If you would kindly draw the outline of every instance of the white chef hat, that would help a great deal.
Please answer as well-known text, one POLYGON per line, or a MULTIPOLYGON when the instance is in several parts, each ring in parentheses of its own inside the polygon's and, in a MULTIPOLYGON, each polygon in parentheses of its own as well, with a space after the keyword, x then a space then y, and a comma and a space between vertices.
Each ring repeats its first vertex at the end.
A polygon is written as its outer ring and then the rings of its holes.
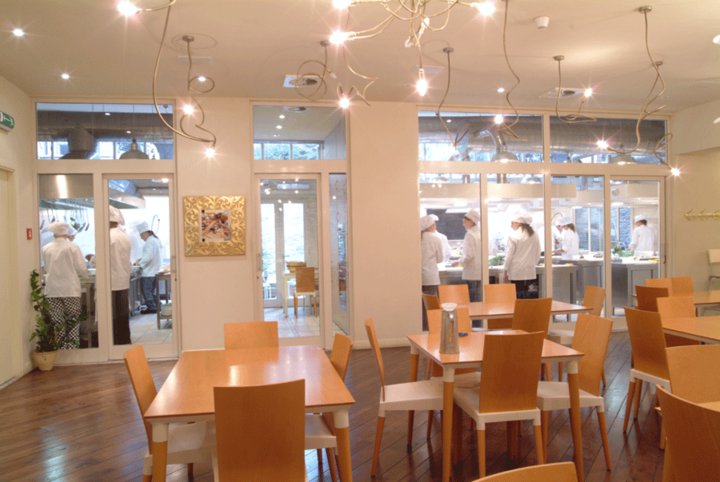
POLYGON ((113 206, 109 206, 109 221, 111 222, 115 222, 121 225, 125 225, 125 221, 123 216, 119 209, 118 209, 113 206))
POLYGON ((512 220, 512 221, 517 223, 526 224, 530 225, 532 223, 533 219, 532 215, 531 215, 527 213, 519 213, 515 215, 514 216, 512 220))
POLYGON ((477 225, 478 224, 480 223, 480 213, 474 209, 469 210, 464 216, 464 217, 468 219, 477 225))
POLYGON ((420 218, 420 231, 423 231, 434 225, 436 221, 435 220, 434 215, 427 215, 420 218))
POLYGON ((76 234, 77 232, 77 230, 72 226, 68 225, 68 230, 67 234, 70 236, 72 236, 76 234))
POLYGON ((567 216, 563 216, 559 221, 559 223, 561 226, 565 226, 571 224, 573 224, 573 219, 567 216))
POLYGON ((647 219, 645 215, 639 214, 634 217, 634 221, 637 222, 643 221, 647 221, 647 219))
POLYGON ((150 227, 149 226, 146 222, 140 222, 136 227, 137 232, 140 234, 145 233, 143 232, 151 231, 150 227))
POLYGON ((56 237, 64 236, 68 234, 69 226, 67 223, 58 222, 54 222, 49 225, 47 229, 50 232, 56 237))
POLYGON ((430 214, 429 216, 435 221, 433 222, 437 222, 439 221, 439 217, 438 216, 434 214, 430 214))

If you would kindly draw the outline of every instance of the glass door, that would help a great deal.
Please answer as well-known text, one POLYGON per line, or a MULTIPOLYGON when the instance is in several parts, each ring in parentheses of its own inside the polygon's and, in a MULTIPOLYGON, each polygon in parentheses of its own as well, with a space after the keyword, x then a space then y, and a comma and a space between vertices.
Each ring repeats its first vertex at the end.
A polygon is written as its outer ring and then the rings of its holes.
POLYGON ((329 229, 330 233, 330 259, 332 283, 332 313, 333 329, 350 336, 350 329, 348 309, 348 301, 349 264, 348 241, 349 237, 348 228, 348 211, 347 174, 329 174, 330 188, 330 199, 329 203, 330 219, 329 229))
POLYGON ((112 347, 111 358, 121 357, 126 345, 143 344, 149 356, 174 356, 177 351, 177 291, 173 286, 176 279, 172 219, 172 180, 168 177, 157 176, 137 178, 106 178, 105 186, 107 197, 109 232, 107 241, 109 278, 109 331, 112 347))
POLYGON ((274 177, 264 176, 258 178, 260 206, 260 229, 261 259, 258 265, 258 281, 262 283, 263 309, 263 320, 278 321, 280 337, 286 339, 316 338, 319 344, 321 331, 320 288, 322 284, 320 277, 321 271, 319 251, 320 214, 317 175, 298 175, 285 177, 274 177))

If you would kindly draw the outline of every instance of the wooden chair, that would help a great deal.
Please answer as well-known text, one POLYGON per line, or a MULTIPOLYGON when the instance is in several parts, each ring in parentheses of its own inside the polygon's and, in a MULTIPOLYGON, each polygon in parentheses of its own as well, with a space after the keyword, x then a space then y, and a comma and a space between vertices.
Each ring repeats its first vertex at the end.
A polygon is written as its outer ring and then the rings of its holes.
MULTIPOLYGON (((667 361, 665 349, 665 339, 659 313, 634 309, 625 306, 626 319, 632 348, 632 357, 634 366, 630 370, 629 383, 623 432, 626 433, 630 417, 630 413, 633 400, 636 401, 633 418, 637 420, 641 395, 641 386, 644 381, 670 389, 670 385, 667 361)), ((664 445, 664 433, 661 427, 661 449, 664 445)))
POLYGON ((311 300, 313 308, 313 316, 317 316, 317 290, 315 284, 315 268, 311 267, 297 267, 295 270, 296 283, 293 295, 294 311, 295 318, 298 316, 298 297, 311 297, 311 300))
POLYGON ((468 388, 456 387, 454 391, 454 403, 473 419, 476 425, 477 446, 480 477, 486 476, 485 438, 486 424, 497 422, 514 422, 524 420, 533 421, 538 465, 544 463, 540 412, 536 405, 536 397, 544 334, 540 332, 522 334, 489 334, 485 335, 482 373, 479 388, 468 388))
POLYGON ((710 275, 708 276, 707 289, 711 291, 713 281, 720 278, 720 276, 716 274, 713 274, 713 265, 717 265, 720 264, 720 249, 708 249, 708 259, 710 275))
POLYGON ((445 303, 455 303, 459 305, 469 305, 470 301, 469 290, 467 284, 454 284, 450 285, 438 285, 438 296, 440 304, 441 305, 445 303))
MULTIPOLYGON (((487 284, 483 285, 484 294, 483 299, 487 303, 508 301, 513 303, 516 299, 516 289, 514 284, 510 283, 504 283, 500 284, 487 284)), ((486 327, 490 330, 511 328, 512 322, 512 318, 508 318, 504 319, 492 319, 486 320, 486 327)))
POLYGON ((224 343, 225 349, 240 349, 264 347, 279 347, 278 322, 274 321, 253 321, 251 322, 224 323, 224 343))
POLYGON ((694 290, 692 278, 688 276, 683 277, 671 277, 672 296, 691 296, 694 294, 694 290))
POLYGON ((656 287, 637 285, 635 285, 637 301, 636 306, 638 310, 657 312, 657 298, 670 296, 670 287, 656 287))
MULTIPOLYGON (((607 470, 611 470, 611 462, 604 408, 604 399, 600 390, 600 383, 609 339, 612 329, 612 321, 592 314, 580 314, 576 323, 575 335, 573 339, 572 348, 585 354, 578 363, 578 378, 580 393, 580 407, 596 407, 597 415, 607 470)), ((555 381, 539 381, 537 394, 538 406, 542 413, 543 442, 545 452, 547 446, 549 410, 570 410, 569 388, 567 382, 555 381)))
MULTIPOLYGON (((193 462, 211 461, 211 452, 214 442, 211 428, 204 422, 188 424, 170 424, 168 433, 167 464, 187 464, 188 478, 192 480, 193 472, 193 462)), ((148 442, 148 453, 144 456, 143 467, 143 482, 150 482, 152 474, 152 455, 150 451, 152 444, 152 424, 144 419, 144 414, 156 396, 157 392, 147 359, 142 344, 128 349, 124 355, 124 362, 129 375, 140 413, 143 418, 148 442)))
POLYGON ((437 295, 427 294, 423 293, 423 303, 425 310, 433 310, 441 308, 438 296, 437 295))
POLYGON ((673 296, 673 287, 671 278, 665 277, 667 278, 645 278, 645 286, 655 288, 666 288, 668 291, 668 296, 673 296))
MULTIPOLYGON (((318 467, 322 466, 322 449, 325 449, 331 476, 333 482, 337 481, 337 474, 334 450, 337 446, 337 441, 334 432, 334 422, 332 414, 306 414, 305 425, 305 450, 317 449, 318 467)), ((336 333, 330 355, 330 361, 340 377, 344 380, 348 366, 353 344, 351 338, 341 333, 336 333)))
POLYGON ((525 467, 503 472, 478 479, 473 482, 577 482, 577 475, 575 466, 573 462, 563 462, 559 463, 547 464, 525 467))
POLYGON ((682 346, 667 348, 666 353, 670 380, 673 394, 677 396, 688 400, 694 403, 702 403, 720 401, 720 359, 720 344, 710 345, 682 346))
MULTIPOLYGON (((443 410, 443 388, 441 379, 434 379, 388 385, 385 384, 385 371, 382 356, 372 318, 365 320, 367 335, 377 363, 381 387, 378 411, 378 417, 371 471, 371 476, 376 477, 386 411, 443 410)), ((412 418, 409 418, 407 446, 410 447, 413 427, 412 418)))
POLYGON ((301 482, 305 480, 304 439, 305 409, 305 380, 298 380, 269 385, 238 387, 214 387, 214 394, 216 429, 216 456, 213 464, 215 481, 263 481, 276 480, 301 482))
MULTIPOLYGON (((666 319, 682 317, 696 317, 696 311, 692 295, 688 296, 674 296, 658 298, 656 300, 658 311, 662 319, 666 319)), ((697 345, 699 342, 681 336, 665 334, 666 343, 666 347, 689 345, 697 345)))
POLYGON ((543 298, 541 299, 516 299, 511 326, 513 330, 523 330, 527 332, 532 332, 541 331, 544 337, 547 336, 549 326, 552 304, 552 298, 543 298))
POLYGON ((712 409, 703 407, 669 392, 659 386, 657 392, 664 419, 667 436, 667 448, 665 452, 664 480, 685 481, 707 481, 718 480, 720 472, 720 412, 712 409))

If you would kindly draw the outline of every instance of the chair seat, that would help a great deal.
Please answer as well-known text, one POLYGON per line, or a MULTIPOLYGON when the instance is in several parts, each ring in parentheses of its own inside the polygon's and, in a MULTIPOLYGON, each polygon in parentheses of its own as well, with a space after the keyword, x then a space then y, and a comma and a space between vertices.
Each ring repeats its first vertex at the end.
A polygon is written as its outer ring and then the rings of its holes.
MULTIPOLYGON (((170 424, 168 430, 167 464, 182 464, 206 462, 211 461, 212 457, 212 451, 215 444, 215 436, 214 423, 198 422, 193 423, 181 424, 170 424)), ((149 453, 145 455, 143 474, 150 474, 152 471, 152 457, 149 453)))
POLYGON ((439 377, 434 379, 395 384, 385 386, 385 401, 381 397, 379 408, 381 415, 384 411, 405 410, 441 410, 443 406, 443 390, 442 381, 439 377))
POLYGON ((670 381, 668 380, 646 372, 631 368, 630 373, 631 379, 636 379, 644 381, 650 383, 654 385, 659 385, 666 389, 666 390, 670 390, 670 381))
POLYGON ((547 338, 550 340, 565 346, 571 346, 574 336, 574 330, 568 329, 549 329, 547 338))
MULTIPOLYGON (((543 411, 570 409, 569 388, 567 382, 549 381, 542 381, 538 382, 537 399, 538 407, 543 411)), ((598 407, 604 412, 604 397, 593 395, 581 389, 579 391, 580 407, 584 408, 589 407, 598 407)))
POLYGON ((480 392, 477 387, 469 388, 456 387, 454 391, 454 402, 478 424, 478 430, 484 430, 485 423, 490 423, 502 421, 510 421, 533 420, 535 425, 540 425, 540 410, 535 408, 524 410, 515 410, 495 412, 479 412, 480 396, 480 392))
POLYGON ((306 414, 305 421, 305 450, 328 448, 333 448, 337 446, 336 438, 332 431, 325 421, 321 414, 306 414))

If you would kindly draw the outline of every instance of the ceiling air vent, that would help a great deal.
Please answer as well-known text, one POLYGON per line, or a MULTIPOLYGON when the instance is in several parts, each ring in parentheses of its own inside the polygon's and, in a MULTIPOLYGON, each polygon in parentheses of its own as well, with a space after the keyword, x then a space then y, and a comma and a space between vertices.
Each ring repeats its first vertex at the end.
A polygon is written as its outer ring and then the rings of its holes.
POLYGON ((295 74, 286 74, 284 79, 283 86, 284 88, 288 88, 309 87, 314 86, 318 84, 320 80, 319 76, 311 74, 305 75, 299 77, 295 74))
POLYGON ((583 94, 584 90, 583 88, 557 87, 556 87, 538 96, 541 98, 548 98, 555 99, 558 95, 558 90, 560 93, 559 98, 566 98, 578 96, 583 94))

